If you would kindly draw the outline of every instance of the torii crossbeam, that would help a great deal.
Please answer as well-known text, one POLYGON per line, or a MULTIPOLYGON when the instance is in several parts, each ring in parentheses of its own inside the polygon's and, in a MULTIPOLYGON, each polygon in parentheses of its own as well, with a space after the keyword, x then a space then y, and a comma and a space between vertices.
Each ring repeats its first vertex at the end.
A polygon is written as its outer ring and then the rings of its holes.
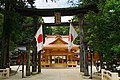
POLYGON ((61 14, 61 16, 71 16, 81 14, 85 14, 89 11, 99 12, 98 11, 97 7, 94 3, 93 5, 89 5, 84 7, 77 7, 63 8, 58 8, 44 9, 39 9, 25 8, 16 8, 16 11, 22 15, 25 16, 31 16, 35 15, 45 17, 55 16, 54 15, 55 12, 60 12, 61 14))

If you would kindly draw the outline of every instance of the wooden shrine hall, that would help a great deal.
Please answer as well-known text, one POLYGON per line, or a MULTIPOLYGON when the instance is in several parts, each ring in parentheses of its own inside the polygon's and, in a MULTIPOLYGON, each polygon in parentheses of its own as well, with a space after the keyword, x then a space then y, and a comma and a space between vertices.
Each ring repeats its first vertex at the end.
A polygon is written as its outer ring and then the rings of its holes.
POLYGON ((80 58, 79 54, 78 53, 74 53, 79 50, 79 46, 74 44, 71 50, 72 51, 68 51, 68 35, 60 36, 62 35, 47 35, 47 38, 46 36, 45 41, 41 57, 41 66, 44 67, 76 67, 79 62, 80 58))
MULTIPOLYGON (((80 65, 80 49, 79 45, 75 45, 75 44, 73 45, 71 51, 68 51, 68 35, 47 35, 45 39, 45 41, 41 56, 41 67, 77 67, 75 66, 80 65)), ((98 53, 95 52, 93 56, 93 61, 91 62, 95 63, 95 62, 100 60, 100 55, 99 57, 98 53)), ((88 61, 90 65, 90 60, 91 56, 90 58, 90 54, 91 53, 87 52, 88 56, 88 61)))

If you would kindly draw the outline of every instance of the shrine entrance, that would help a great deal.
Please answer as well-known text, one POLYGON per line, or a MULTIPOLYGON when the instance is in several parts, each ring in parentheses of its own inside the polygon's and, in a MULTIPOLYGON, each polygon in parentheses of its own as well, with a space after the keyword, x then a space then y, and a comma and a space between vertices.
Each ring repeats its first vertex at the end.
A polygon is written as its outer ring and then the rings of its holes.
POLYGON ((52 62, 53 63, 60 64, 61 63, 65 63, 66 61, 66 56, 51 56, 53 57, 52 62))
MULTIPOLYGON (((86 62, 86 49, 84 45, 85 45, 83 39, 84 41, 84 37, 83 26, 84 25, 83 20, 84 14, 87 14, 89 10, 90 11, 98 12, 97 7, 96 5, 92 4, 93 5, 82 6, 84 7, 66 8, 50 9, 36 9, 32 7, 33 8, 18 8, 18 7, 14 9, 12 9, 19 13, 23 16, 26 16, 33 17, 34 21, 34 22, 31 26, 33 27, 34 25, 34 32, 35 34, 38 28, 38 25, 42 24, 40 23, 38 23, 38 19, 39 15, 41 17, 46 17, 55 16, 55 23, 48 23, 48 24, 46 23, 42 23, 44 27, 45 27, 45 24, 47 25, 60 26, 60 25, 63 26, 67 26, 70 24, 68 23, 61 23, 61 16, 71 16, 76 15, 78 16, 78 20, 77 25, 79 25, 80 37, 79 35, 80 39, 80 65, 81 71, 87 70, 86 68, 88 67, 85 63, 85 69, 84 66, 84 62, 86 62)), ((9 28, 6 26, 11 25, 11 23, 7 24, 9 23, 5 22, 5 25, 3 30, 4 34, 2 41, 2 53, 0 55, 1 56, 0 59, 1 63, 0 68, 6 68, 8 67, 9 69, 9 54, 10 56, 9 51, 9 40, 7 40, 11 37, 10 36, 8 33, 7 35, 8 31, 7 29, 9 28)), ((37 66, 39 67, 38 70, 38 72, 41 72, 41 65, 43 64, 40 64, 41 58, 41 50, 38 54, 37 51, 36 42, 35 37, 33 41, 34 46, 34 50, 32 54, 32 60, 33 58, 32 62, 33 66, 32 64, 32 72, 36 72, 37 70, 37 66), (37 54, 39 59, 37 61, 37 54), (39 63, 38 65, 36 64, 39 63)), ((70 55, 68 54, 66 55, 61 55, 57 56, 58 55, 54 55, 50 56, 53 57, 52 62, 51 60, 50 63, 45 64, 48 66, 54 62, 53 64, 62 64, 60 63, 64 62, 68 63, 69 61, 68 57, 67 55, 70 55), (67 62, 64 60, 68 60, 68 62, 67 62), (67 56, 67 58, 65 57, 67 56)), ((11 8, 11 6, 7 0, 6 1, 5 5, 6 3, 8 6, 8 10, 6 9, 8 12, 11 11, 9 7, 10 6, 11 8)), ((29 73, 30 71, 30 63, 28 63, 26 64, 27 70, 29 73)), ((47 57, 46 55, 44 59, 43 57, 43 60, 49 61, 48 59, 49 59, 48 55, 50 54, 46 53, 47 57)), ((7 18, 4 18, 9 20, 10 17, 7 13, 5 16, 7 18)), ((30 60, 25 60, 28 61, 30 60)), ((11 1, 10 3, 12 3, 11 1)), ((53 47, 52 49, 54 49, 53 47)), ((74 25, 74 22, 73 23, 74 25)))
POLYGON ((52 66, 55 67, 66 67, 66 57, 64 56, 52 56, 52 66))

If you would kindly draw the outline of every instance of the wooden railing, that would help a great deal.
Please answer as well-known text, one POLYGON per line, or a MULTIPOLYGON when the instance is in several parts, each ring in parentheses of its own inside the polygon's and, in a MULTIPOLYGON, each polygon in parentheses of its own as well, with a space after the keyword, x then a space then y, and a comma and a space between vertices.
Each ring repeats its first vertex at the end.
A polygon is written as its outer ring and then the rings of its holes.
POLYGON ((66 63, 54 63, 56 64, 52 64, 51 67, 60 67, 58 68, 62 67, 66 67, 66 63))
POLYGON ((42 60, 41 65, 43 67, 50 67, 50 62, 43 62, 42 60))
POLYGON ((71 62, 67 62, 67 67, 76 67, 77 66, 77 62, 75 61, 69 61, 71 62))
POLYGON ((104 69, 103 68, 101 72, 102 76, 101 75, 102 79, 103 80, 120 80, 120 77, 118 77, 118 73, 116 72, 112 72, 104 69))
POLYGON ((46 62, 42 61, 41 64, 42 67, 51 67, 58 66, 71 67, 76 67, 77 66, 77 62, 75 61, 71 61, 69 62, 68 60, 67 64, 65 63, 58 63, 50 64, 50 62, 46 62))

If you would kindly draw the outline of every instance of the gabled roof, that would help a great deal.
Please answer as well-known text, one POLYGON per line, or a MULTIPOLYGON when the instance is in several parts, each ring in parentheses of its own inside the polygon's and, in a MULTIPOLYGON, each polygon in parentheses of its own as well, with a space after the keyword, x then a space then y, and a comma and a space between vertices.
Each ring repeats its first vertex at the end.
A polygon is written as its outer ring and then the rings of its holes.
POLYGON ((68 44, 68 43, 61 39, 63 38, 59 35, 57 37, 56 35, 56 40, 50 43, 51 44, 68 44))
MULTIPOLYGON (((43 49, 68 49, 68 35, 60 36, 62 35, 47 35, 45 39, 45 43, 43 49)), ((75 43, 72 47, 72 49, 77 50, 79 49, 79 45, 75 45, 75 43)))
POLYGON ((68 44, 68 35, 61 36, 59 35, 47 35, 45 39, 44 47, 45 46, 51 44, 53 44, 58 41, 64 42, 62 43, 65 44, 63 43, 68 44))

